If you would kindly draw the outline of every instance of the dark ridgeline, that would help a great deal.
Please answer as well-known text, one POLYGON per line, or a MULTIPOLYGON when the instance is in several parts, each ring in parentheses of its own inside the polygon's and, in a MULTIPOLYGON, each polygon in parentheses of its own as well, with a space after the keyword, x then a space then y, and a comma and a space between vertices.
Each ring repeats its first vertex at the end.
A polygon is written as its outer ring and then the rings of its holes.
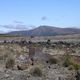
POLYGON ((62 28, 50 26, 40 26, 34 29, 21 31, 14 31, 7 34, 12 35, 16 35, 20 36, 18 35, 25 36, 33 36, 31 35, 36 36, 50 36, 61 35, 74 34, 80 34, 80 29, 74 28, 62 28))

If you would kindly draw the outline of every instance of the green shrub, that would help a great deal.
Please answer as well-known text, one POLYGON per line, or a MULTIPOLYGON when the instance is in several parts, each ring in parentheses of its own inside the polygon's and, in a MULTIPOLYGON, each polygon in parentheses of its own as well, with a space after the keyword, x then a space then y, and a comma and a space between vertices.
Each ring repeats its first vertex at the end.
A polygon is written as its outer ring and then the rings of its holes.
POLYGON ((64 67, 69 67, 71 65, 71 61, 68 59, 66 59, 63 64, 64 67))
POLYGON ((75 70, 79 70, 80 68, 80 64, 76 63, 74 63, 73 65, 75 69, 75 70))
POLYGON ((74 70, 75 69, 73 65, 71 65, 67 68, 70 70, 74 70))
POLYGON ((67 55, 69 54, 65 55, 65 59, 63 65, 64 67, 68 67, 69 70, 74 70, 72 69, 76 70, 80 69, 80 64, 76 63, 73 58, 69 55, 67 55))
POLYGON ((64 62, 63 65, 64 67, 68 67, 73 64, 72 63, 71 56, 69 54, 66 54, 64 58, 64 62))
POLYGON ((70 70, 79 70, 80 68, 80 64, 73 62, 71 62, 73 63, 69 65, 68 68, 70 70))

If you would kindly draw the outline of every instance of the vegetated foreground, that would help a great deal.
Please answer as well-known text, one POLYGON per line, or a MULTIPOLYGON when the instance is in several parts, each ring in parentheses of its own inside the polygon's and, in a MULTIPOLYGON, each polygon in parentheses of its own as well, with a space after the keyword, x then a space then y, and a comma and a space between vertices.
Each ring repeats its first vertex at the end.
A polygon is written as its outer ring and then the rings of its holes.
POLYGON ((8 41, 5 40, 0 43, 0 80, 80 80, 80 42, 76 40, 72 42, 73 41, 63 40, 59 40, 55 42, 50 42, 52 41, 48 38, 49 39, 44 42, 32 42, 33 36, 30 41, 26 41, 25 39, 15 40, 15 39, 11 41, 12 40, 8 41))

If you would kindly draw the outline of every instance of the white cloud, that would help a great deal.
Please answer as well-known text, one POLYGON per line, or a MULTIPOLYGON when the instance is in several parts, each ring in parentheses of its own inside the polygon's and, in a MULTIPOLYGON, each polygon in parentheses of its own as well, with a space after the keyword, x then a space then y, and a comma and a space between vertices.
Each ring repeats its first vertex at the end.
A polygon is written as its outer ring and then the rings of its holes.
POLYGON ((7 25, 0 25, 0 33, 11 32, 11 31, 15 31, 28 30, 32 29, 34 26, 29 25, 25 26, 27 25, 23 24, 23 22, 17 21, 15 21, 11 24, 7 25))
POLYGON ((24 30, 29 29, 25 26, 27 25, 23 25, 19 24, 17 25, 2 25, 2 27, 9 29, 13 29, 20 30, 24 30))

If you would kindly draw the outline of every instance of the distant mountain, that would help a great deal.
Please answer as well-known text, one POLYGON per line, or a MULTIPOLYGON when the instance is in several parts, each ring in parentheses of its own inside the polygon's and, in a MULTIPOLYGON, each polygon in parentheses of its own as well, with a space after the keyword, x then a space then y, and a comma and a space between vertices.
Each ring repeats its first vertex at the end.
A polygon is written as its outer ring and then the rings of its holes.
POLYGON ((40 26, 34 29, 21 31, 14 31, 7 34, 14 35, 28 36, 50 36, 59 35, 72 34, 80 34, 80 29, 74 28, 62 28, 50 26, 40 26))

